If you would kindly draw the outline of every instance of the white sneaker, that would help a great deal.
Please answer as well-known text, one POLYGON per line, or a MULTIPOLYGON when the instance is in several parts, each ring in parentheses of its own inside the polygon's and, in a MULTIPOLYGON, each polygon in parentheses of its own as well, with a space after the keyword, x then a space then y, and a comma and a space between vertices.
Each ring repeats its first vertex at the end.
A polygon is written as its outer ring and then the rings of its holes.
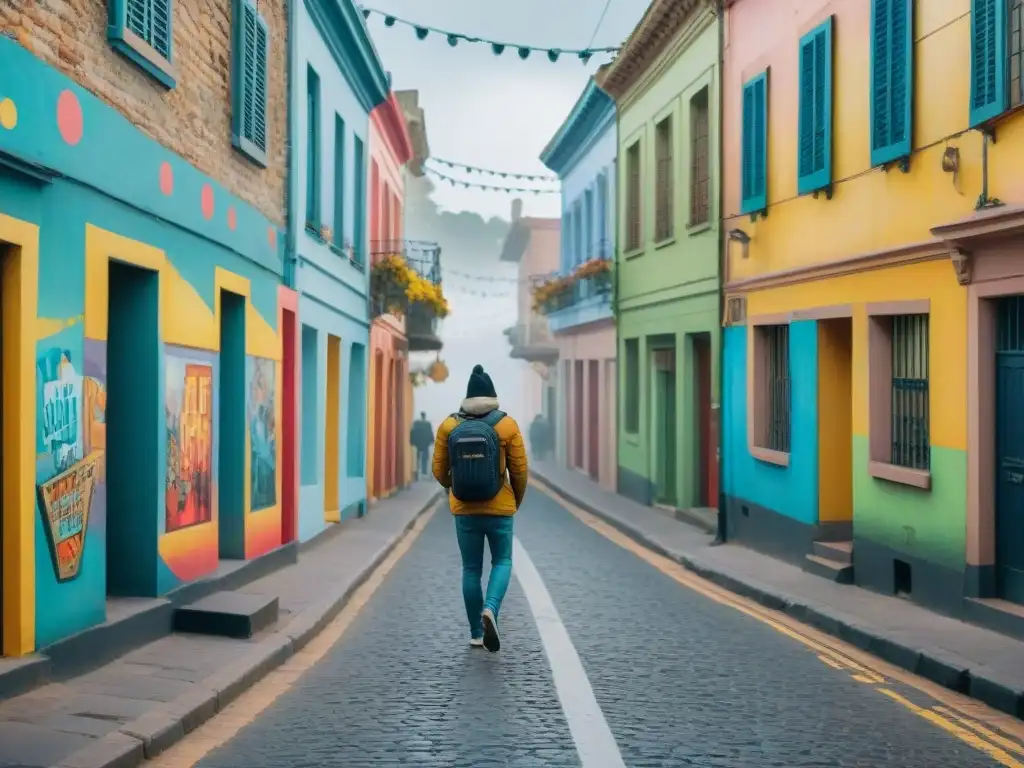
POLYGON ((497 621, 493 611, 489 608, 485 608, 481 615, 484 631, 483 644, 486 649, 491 652, 497 652, 500 648, 500 640, 498 632, 497 621))
POLYGON ((484 647, 484 642, 482 637, 478 638, 471 638, 470 642, 470 646, 476 648, 480 648, 484 647))

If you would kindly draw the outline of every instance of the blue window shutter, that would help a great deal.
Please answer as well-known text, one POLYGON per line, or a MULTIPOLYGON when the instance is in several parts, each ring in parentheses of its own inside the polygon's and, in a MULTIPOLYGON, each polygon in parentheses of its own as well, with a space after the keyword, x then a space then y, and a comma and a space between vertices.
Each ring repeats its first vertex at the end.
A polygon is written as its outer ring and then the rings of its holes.
POLYGON ((148 40, 155 51, 169 61, 171 60, 172 31, 171 26, 171 0, 149 0, 152 24, 151 35, 148 40))
POLYGON ((828 17, 823 23, 801 38, 799 56, 798 175, 798 194, 810 193, 828 186, 832 180, 832 17, 828 17))
POLYGON ((767 204, 767 103, 768 92, 767 71, 750 80, 743 88, 741 156, 741 214, 754 213, 764 210, 767 204))
POLYGON ((319 78, 311 67, 307 67, 307 134, 306 141, 307 145, 306 172, 306 225, 317 229, 320 224, 319 191, 320 176, 319 169, 319 78))
POLYGON ((269 35, 265 20, 253 9, 256 24, 255 39, 254 88, 252 109, 253 121, 253 130, 252 141, 265 155, 267 148, 267 108, 269 35))
POLYGON ((267 166, 267 64, 269 49, 269 36, 265 22, 250 0, 233 0, 232 89, 232 135, 233 145, 252 160, 263 167, 267 166))
POLYGON ((871 163, 873 167, 910 155, 912 148, 913 77, 913 0, 872 0, 871 81, 871 163))
POLYGON ((1007 109, 1006 65, 1006 0, 972 0, 971 43, 971 88, 970 125, 974 127, 997 116, 1007 109))
POLYGON ((346 128, 345 123, 341 116, 336 114, 335 119, 335 136, 334 159, 335 168, 334 191, 334 243, 340 248, 344 242, 345 186, 345 171, 346 167, 345 160, 345 136, 346 128))

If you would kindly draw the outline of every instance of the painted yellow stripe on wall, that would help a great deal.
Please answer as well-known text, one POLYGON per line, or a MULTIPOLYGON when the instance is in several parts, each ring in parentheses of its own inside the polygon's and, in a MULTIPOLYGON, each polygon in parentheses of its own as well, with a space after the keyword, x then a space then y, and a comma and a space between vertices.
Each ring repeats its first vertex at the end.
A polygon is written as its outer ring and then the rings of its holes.
POLYGON ((868 368, 866 303, 929 299, 930 303, 930 360, 931 440, 933 445, 966 451, 967 292, 957 283, 950 261, 941 259, 768 289, 747 295, 747 313, 749 317, 853 304, 853 433, 866 436, 868 421, 867 398, 868 368))

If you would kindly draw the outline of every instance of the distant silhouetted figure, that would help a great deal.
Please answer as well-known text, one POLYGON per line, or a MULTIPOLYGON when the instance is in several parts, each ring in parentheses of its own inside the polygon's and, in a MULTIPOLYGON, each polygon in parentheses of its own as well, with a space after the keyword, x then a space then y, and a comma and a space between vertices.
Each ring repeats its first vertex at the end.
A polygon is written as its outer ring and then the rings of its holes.
POLYGON ((438 482, 449 491, 449 503, 453 514, 463 566, 462 590, 470 629, 470 646, 482 646, 493 652, 499 650, 498 615, 512 572, 513 517, 523 501, 528 484, 528 463, 521 433, 516 421, 501 411, 492 380, 480 365, 475 365, 469 380, 466 395, 458 412, 448 417, 439 427, 434 448, 433 473, 438 482), (485 600, 481 585, 485 538, 490 548, 491 568, 485 600))
POLYGON ((426 412, 421 412, 420 419, 413 423, 410 435, 410 443, 417 451, 417 480, 428 475, 429 452, 434 440, 434 435, 432 427, 426 416, 426 412))
POLYGON ((545 461, 549 459, 551 448, 551 434, 550 425, 547 419, 541 414, 537 414, 531 423, 529 429, 529 439, 531 451, 534 457, 540 461, 545 461))

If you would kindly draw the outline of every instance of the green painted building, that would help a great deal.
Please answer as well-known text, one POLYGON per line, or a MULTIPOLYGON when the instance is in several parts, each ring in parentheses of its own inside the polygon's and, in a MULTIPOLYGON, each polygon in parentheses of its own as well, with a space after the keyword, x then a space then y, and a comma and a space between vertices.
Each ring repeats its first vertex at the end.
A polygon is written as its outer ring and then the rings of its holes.
POLYGON ((712 1, 701 0, 654 0, 615 61, 598 73, 598 85, 616 100, 618 125, 616 299, 619 384, 618 492, 640 502, 684 509, 718 506, 717 429, 720 328, 719 295, 719 88, 719 31, 712 1))

